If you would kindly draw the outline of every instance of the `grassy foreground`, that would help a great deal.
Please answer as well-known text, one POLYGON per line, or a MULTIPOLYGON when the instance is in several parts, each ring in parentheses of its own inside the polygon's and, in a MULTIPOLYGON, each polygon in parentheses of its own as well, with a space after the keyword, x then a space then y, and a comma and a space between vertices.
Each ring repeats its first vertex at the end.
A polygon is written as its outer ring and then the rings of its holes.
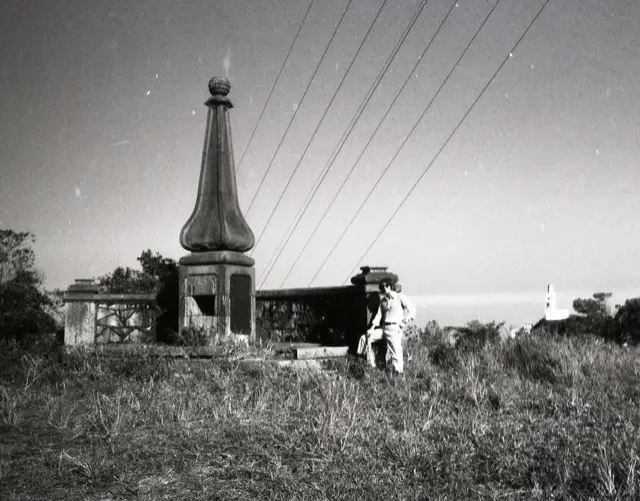
POLYGON ((425 499, 640 499, 640 352, 594 341, 547 338, 524 338, 460 352, 430 338, 409 342, 406 379, 392 379, 355 361, 331 375, 262 369, 253 373, 241 372, 233 362, 200 364, 187 371, 157 359, 110 358, 81 352, 27 353, 12 345, 0 346, 0 500, 44 499, 87 500, 140 499, 144 500, 327 499, 425 499))

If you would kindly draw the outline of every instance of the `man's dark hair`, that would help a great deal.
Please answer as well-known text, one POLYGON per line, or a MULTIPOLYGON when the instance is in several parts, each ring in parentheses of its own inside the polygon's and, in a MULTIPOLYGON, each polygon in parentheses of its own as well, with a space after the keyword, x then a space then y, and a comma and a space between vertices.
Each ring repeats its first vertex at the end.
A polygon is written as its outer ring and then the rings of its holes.
POLYGON ((393 288, 393 285, 391 280, 387 279, 384 279, 379 282, 379 289, 382 290, 386 286, 393 288))

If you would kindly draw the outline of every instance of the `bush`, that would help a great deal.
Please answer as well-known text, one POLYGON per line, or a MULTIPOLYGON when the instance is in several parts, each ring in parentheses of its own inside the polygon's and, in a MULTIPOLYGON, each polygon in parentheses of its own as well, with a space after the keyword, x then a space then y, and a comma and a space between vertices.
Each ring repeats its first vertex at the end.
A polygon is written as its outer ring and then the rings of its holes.
POLYGON ((15 232, 11 230, 0 230, 0 339, 15 339, 21 341, 30 341, 35 337, 56 331, 56 321, 47 311, 53 304, 51 298, 41 291, 42 279, 34 268, 35 257, 30 245, 35 240, 32 234, 27 232, 15 232))
POLYGON ((209 329, 202 327, 191 326, 180 329, 180 334, 177 338, 175 344, 189 346, 206 346, 210 344, 210 338, 211 338, 209 329))
POLYGON ((500 339, 500 329, 504 326, 504 322, 496 323, 494 321, 484 324, 476 320, 468 323, 466 327, 460 329, 461 333, 457 346, 460 351, 467 352, 471 351, 475 352, 480 350, 489 344, 496 344, 500 339))
POLYGON ((640 340, 640 298, 627 299, 624 305, 619 308, 614 318, 614 323, 610 329, 610 336, 619 343, 639 344, 640 340))
POLYGON ((505 367, 515 370, 521 376, 532 381, 554 383, 558 380, 562 370, 561 360, 554 354, 551 343, 547 340, 533 337, 522 337, 506 344, 502 350, 502 355, 505 367))
POLYGON ((456 348, 443 341, 433 346, 429 353, 429 358, 434 365, 447 370, 454 370, 459 368, 461 364, 460 358, 456 348))
POLYGON ((532 332, 537 333, 544 333, 552 335, 557 335, 565 337, 585 338, 590 337, 599 337, 607 339, 611 339, 612 326, 615 323, 612 317, 601 315, 571 315, 567 319, 555 321, 549 321, 543 318, 533 327, 532 332))

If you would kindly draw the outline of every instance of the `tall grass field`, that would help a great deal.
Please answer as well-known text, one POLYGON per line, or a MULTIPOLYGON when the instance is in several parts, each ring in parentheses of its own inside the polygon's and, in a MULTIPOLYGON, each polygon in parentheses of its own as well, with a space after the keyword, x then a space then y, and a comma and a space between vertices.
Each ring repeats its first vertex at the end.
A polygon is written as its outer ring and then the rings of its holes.
POLYGON ((453 348, 436 337, 423 334, 407 342, 405 377, 392 377, 353 358, 329 373, 270 368, 242 369, 234 359, 176 364, 170 360, 148 357, 111 357, 81 350, 66 352, 59 347, 23 349, 8 341, 0 347, 0 500, 467 500, 609 500, 640 499, 640 350, 589 339, 527 336, 508 341, 453 348))

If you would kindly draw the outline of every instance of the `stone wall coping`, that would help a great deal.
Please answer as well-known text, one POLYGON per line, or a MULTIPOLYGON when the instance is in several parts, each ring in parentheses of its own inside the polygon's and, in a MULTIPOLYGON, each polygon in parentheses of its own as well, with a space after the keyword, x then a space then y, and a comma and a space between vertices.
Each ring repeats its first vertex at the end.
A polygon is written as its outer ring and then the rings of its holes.
POLYGON ((329 296, 338 293, 347 293, 355 290, 355 286, 351 285, 349 286, 339 286, 325 287, 303 288, 281 289, 259 290, 256 291, 256 299, 287 298, 298 298, 314 296, 329 296))
POLYGON ((98 293, 74 292, 65 291, 63 298, 64 302, 84 301, 104 303, 102 302, 113 303, 150 303, 156 301, 157 294, 153 293, 149 294, 120 294, 98 293))

